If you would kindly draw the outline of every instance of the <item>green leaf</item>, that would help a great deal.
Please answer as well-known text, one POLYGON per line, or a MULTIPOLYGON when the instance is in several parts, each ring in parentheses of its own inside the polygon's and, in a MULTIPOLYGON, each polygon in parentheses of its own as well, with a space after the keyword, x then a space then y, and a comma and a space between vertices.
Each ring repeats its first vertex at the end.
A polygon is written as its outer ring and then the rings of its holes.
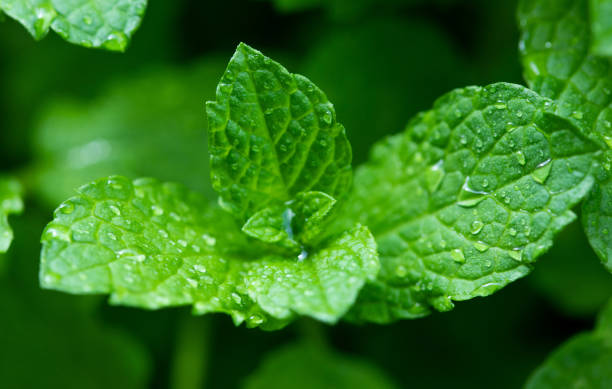
POLYGON ((0 0, 0 10, 21 23, 35 39, 39 40, 45 37, 51 28, 67 41, 86 47, 102 48, 114 51, 124 51, 134 33, 140 25, 148 0, 0 0))
POLYGON ((594 54, 602 56, 612 56, 612 1, 608 0, 590 0, 591 22, 591 28, 593 37, 592 50, 594 54))
POLYGON ((324 235, 324 229, 331 214, 331 210, 337 201, 323 192, 301 192, 292 200, 283 205, 269 207, 255 213, 245 224, 242 229, 247 235, 268 243, 276 243, 280 246, 299 253, 303 245, 311 247, 320 241, 320 237, 324 235))
POLYGON ((589 53, 592 40, 589 23, 588 0, 522 0, 519 6, 519 19, 521 30, 520 50, 526 80, 531 88, 542 95, 557 101, 556 113, 569 119, 595 141, 604 147, 612 142, 612 59, 599 57, 589 53))
POLYGON ((14 179, 0 177, 0 253, 4 253, 8 250, 13 239, 13 232, 8 223, 8 216, 11 214, 17 214, 23 212, 22 190, 21 185, 14 179))
POLYGON ((165 307, 194 304, 194 313, 223 312, 230 314, 237 324, 246 321, 248 326, 262 325, 270 330, 284 325, 297 314, 310 316, 332 324, 349 309, 366 280, 375 278, 379 268, 375 243, 366 227, 356 226, 305 257, 272 255, 246 238, 228 215, 217 207, 210 206, 205 198, 176 184, 164 184, 148 179, 130 180, 120 177, 109 177, 79 188, 79 195, 63 203, 55 212, 55 218, 43 233, 40 278, 42 286, 72 293, 111 293, 110 303, 154 309, 165 307))
POLYGON ((602 174, 600 178, 601 182, 594 186, 589 195, 583 203, 582 208, 582 220, 585 231, 591 245, 607 269, 612 273, 612 175, 610 171, 612 163, 612 151, 608 151, 603 157, 602 166, 602 174))
POLYGON ((206 120, 201 113, 202 97, 213 97, 218 75, 225 65, 225 60, 214 58, 179 69, 169 69, 150 71, 130 79, 121 79, 92 101, 86 103, 70 100, 59 100, 44 108, 33 135, 35 150, 31 176, 36 195, 51 206, 55 206, 73 194, 75 189, 84 183, 114 174, 135 178, 142 177, 155 177, 164 181, 178 181, 213 198, 214 194, 210 187, 208 161, 201 155, 206 148, 206 120))
POLYGON ((422 113, 409 123, 405 132, 381 142, 374 147, 370 161, 356 171, 354 189, 343 212, 346 224, 358 222, 369 227, 376 239, 382 267, 377 281, 366 286, 350 315, 350 319, 383 322, 426 315, 433 308, 442 312, 453 307, 453 302, 488 295, 530 272, 536 259, 550 248, 553 236, 576 217, 570 208, 582 200, 594 182, 591 172, 597 147, 566 120, 550 113, 554 108, 550 101, 521 86, 501 83, 483 87, 470 87, 453 91, 439 99, 432 110, 422 113))
POLYGON ((216 101, 207 103, 211 168, 213 187, 220 193, 220 205, 244 222, 256 212, 272 204, 290 201, 301 191, 321 191, 339 200, 346 193, 351 181, 351 149, 343 126, 336 122, 335 110, 322 91, 306 78, 300 75, 289 73, 285 68, 241 42, 218 85, 216 101))
POLYGON ((258 370, 248 377, 243 387, 244 389, 309 388, 332 389, 351 389, 355 388, 372 389, 390 389, 396 387, 382 371, 365 361, 342 355, 312 343, 301 343, 288 346, 274 352, 265 358, 258 370))
POLYGON ((612 387, 612 329, 610 317, 612 313, 612 304, 609 303, 602 313, 597 327, 594 332, 579 334, 568 341, 552 354, 530 377, 525 387, 529 389, 583 388, 596 389, 606 389, 612 387))

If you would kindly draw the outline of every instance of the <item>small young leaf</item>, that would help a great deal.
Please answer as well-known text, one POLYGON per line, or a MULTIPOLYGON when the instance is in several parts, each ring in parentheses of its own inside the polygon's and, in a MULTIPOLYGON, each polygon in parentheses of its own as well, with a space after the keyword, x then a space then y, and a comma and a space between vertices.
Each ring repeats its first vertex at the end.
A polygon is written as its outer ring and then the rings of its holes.
POLYGON ((287 388, 304 389, 316 388, 321 389, 352 389, 356 388, 369 389, 390 389, 396 387, 381 370, 366 362, 333 352, 315 344, 302 343, 286 347, 270 354, 262 363, 258 370, 248 377, 243 387, 245 389, 283 389, 287 388))
POLYGON ((591 28, 593 37, 592 48, 594 54, 602 56, 612 56, 612 1, 608 0, 590 0, 591 22, 591 28))
POLYGON ((530 377, 525 387, 527 389, 587 388, 592 389, 606 389, 612 387, 612 322, 609 318, 612 314, 612 303, 608 304, 601 314, 597 328, 593 332, 580 334, 569 340, 551 355, 530 377))
POLYGON ((210 206, 205 198, 176 184, 163 184, 147 178, 133 181, 120 177, 109 177, 79 188, 79 195, 63 203, 55 212, 55 218, 47 227, 42 238, 43 244, 40 279, 43 287, 74 293, 110 293, 112 303, 153 309, 170 306, 194 304, 194 313, 221 312, 229 313, 237 324, 246 321, 249 326, 261 326, 270 329, 284 325, 297 314, 306 315, 331 323, 337 321, 353 303, 365 282, 375 277, 379 268, 375 242, 366 227, 356 226, 305 257, 272 255, 247 239, 229 216, 218 208, 210 206))
POLYGON ((610 170, 612 162, 612 151, 608 151, 603 157, 602 168, 602 176, 606 178, 592 187, 591 192, 582 205, 582 220, 585 231, 591 245, 607 269, 612 273, 612 174, 610 170))
POLYGON ((247 235, 268 243, 275 243, 282 247, 299 252, 302 246, 312 247, 322 239, 325 235, 323 231, 329 220, 330 212, 336 202, 331 196, 321 192, 301 192, 292 200, 282 205, 275 205, 256 212, 245 224, 242 229, 247 235))
POLYGON ((19 183, 13 179, 0 177, 0 253, 4 253, 9 249, 13 236, 13 232, 8 223, 8 215, 20 213, 23 211, 23 202, 21 198, 22 194, 22 189, 19 183))
POLYGON ((531 88, 542 95, 557 101, 556 113, 567 118, 592 139, 604 147, 612 141, 612 60, 591 54, 590 49, 592 40, 589 22, 589 0, 521 0, 519 7, 519 19, 521 30, 520 50, 526 80, 531 88))
POLYGON ((301 191, 321 191, 337 199, 342 198, 351 183, 351 149, 343 126, 337 123, 333 106, 321 90, 305 77, 289 73, 284 67, 244 44, 240 44, 230 62, 217 88, 216 102, 207 102, 207 114, 209 122, 209 140, 213 186, 219 193, 222 207, 234 214, 238 219, 245 221, 256 212, 271 204, 289 202, 301 191))
POLYGON ((0 10, 4 11, 7 15, 20 22, 30 33, 35 39, 39 40, 45 37, 51 28, 67 41, 86 47, 102 48, 114 51, 125 51, 131 37, 140 24, 146 8, 147 0, 24 0, 0 0, 0 10))
POLYGON ((432 110, 422 113, 410 122, 405 132, 375 145, 370 162, 356 171, 354 190, 343 212, 347 224, 356 221, 369 227, 377 240, 382 268, 377 281, 365 287, 351 314, 352 319, 382 322, 425 315, 433 308, 443 311, 453 308, 452 302, 488 295, 530 272, 533 262, 552 245, 552 236, 576 217, 571 210, 587 193, 594 181, 591 172, 597 146, 587 139, 568 121, 550 113, 553 108, 550 101, 521 86, 502 83, 483 87, 470 87, 453 91, 439 99, 432 110), (550 169, 546 175, 534 173, 548 165, 550 169))

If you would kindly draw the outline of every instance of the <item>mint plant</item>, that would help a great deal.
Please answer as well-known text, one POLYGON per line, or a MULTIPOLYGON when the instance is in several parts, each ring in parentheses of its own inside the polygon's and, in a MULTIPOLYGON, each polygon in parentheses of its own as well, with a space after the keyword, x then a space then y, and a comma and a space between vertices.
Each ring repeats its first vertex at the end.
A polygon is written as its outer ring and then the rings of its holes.
POLYGON ((50 29, 57 33, 68 42, 86 47, 101 48, 113 51, 125 51, 131 37, 140 25, 144 13, 146 8, 147 0, 79 0, 75 1, 59 0, 0 0, 0 14, 3 12, 23 25, 32 36, 37 40, 44 38, 48 33, 50 29))
MULTIPOLYGON (((455 73, 474 69, 435 28, 384 15, 406 7, 403 1, 274 0, 279 10, 294 11, 317 8, 330 25, 342 20, 333 39, 325 33, 299 73, 295 74, 254 48, 241 42, 222 75, 215 56, 190 68, 129 75, 86 105, 73 99, 55 100, 37 118, 25 170, 20 155, 3 156, 12 172, 0 181, 0 303, 7 316, 0 324, 0 344, 17 362, 0 364, 4 382, 26 385, 84 386, 92 376, 96 386, 146 387, 151 364, 171 366, 154 377, 177 387, 199 387, 211 380, 217 387, 233 387, 248 374, 241 387, 397 387, 384 373, 359 359, 333 352, 323 333, 334 334, 334 344, 354 355, 358 350, 343 337, 363 338, 362 351, 412 350, 413 360, 390 356, 383 365, 390 373, 414 365, 407 382, 423 387, 441 364, 448 367, 440 386, 457 385, 466 367, 455 355, 439 356, 435 341, 463 351, 466 362, 480 358, 479 351, 493 345, 506 354, 495 360, 523 382, 534 365, 544 362, 526 381, 529 389, 583 386, 610 388, 612 300, 602 311, 595 329, 572 338, 543 362, 537 349, 551 340, 533 330, 540 342, 526 347, 515 338, 526 323, 539 322, 541 304, 532 302, 524 283, 487 301, 464 303, 460 312, 387 327, 353 325, 366 323, 387 324, 452 310, 458 302, 488 296, 531 273, 548 251, 548 273, 533 282, 560 310, 573 318, 591 316, 610 297, 612 283, 603 267, 612 272, 612 56, 610 40, 611 3, 606 0, 520 0, 517 18, 521 34, 519 50, 527 86, 499 82, 450 90, 408 121, 403 130, 376 142, 371 141, 396 123, 379 120, 439 95, 435 85, 454 84, 439 74, 456 58, 455 73), (40 287, 75 295, 106 295, 111 305, 142 309, 97 306, 103 300, 30 290, 33 264, 24 253, 39 248, 27 240, 27 230, 39 235, 43 225, 31 217, 46 204, 60 204, 42 234, 38 275, 40 287), (211 313, 228 315, 236 326, 276 330, 295 324, 282 333, 264 335, 231 326, 217 327, 211 313), (207 374, 219 370, 219 355, 240 348, 242 354, 227 365, 245 374, 207 374), (296 334, 299 340, 259 361, 261 342, 274 344, 296 334), (416 35, 421 42, 402 53, 390 36, 416 35), (23 185, 32 204, 25 218, 7 218, 23 210, 23 185), (506 343, 490 341, 489 326, 506 335, 506 343), (390 89, 388 83, 414 87, 402 104, 402 88, 390 89), (59 349, 51 362, 35 358, 47 350, 59 349), (431 98, 418 94, 417 80, 430 89, 431 98), (123 325, 135 332, 135 342, 122 336, 123 325), (68 364, 75 378, 55 374, 68 364), (413 68, 415 51, 428 60, 413 68), (149 361, 141 341, 158 354, 149 361), (525 317, 513 317, 512 305, 519 306, 525 317), (519 362, 507 356, 528 349, 519 362), (42 364, 39 376, 23 373, 42 364), (476 313, 488 304, 498 311, 476 313), (341 77, 333 89, 324 83, 341 77), (340 107, 353 104, 351 116, 340 107), (84 182, 67 201, 69 190, 84 182), (373 144, 368 156, 361 147, 373 144), (173 343, 156 343, 164 336, 173 343), (424 50, 439 52, 429 58, 424 50), (317 324, 341 325, 332 329, 317 324)), ((0 13, 19 20, 38 39, 53 29, 72 43, 123 52, 142 17, 147 1, 21 2, 0 0, 0 13)), ((225 46, 238 29, 230 29, 214 43, 225 46)), ((0 132, 9 149, 22 139, 0 132)), ((178 51, 158 54, 173 60, 192 53, 178 51)), ((24 102, 40 88, 17 95, 24 102)), ((210 13, 222 20, 221 4, 210 13)), ((157 38, 170 36, 168 28, 157 31, 157 38)), ((428 10, 424 1, 405 0, 428 10)))
POLYGON ((592 186, 602 149, 569 120, 558 114, 558 104, 522 86, 504 83, 455 90, 439 99, 433 109, 412 119, 405 131, 374 146, 371 161, 358 169, 353 188, 349 195, 351 150, 345 133, 325 95, 305 77, 289 73, 284 67, 244 44, 240 44, 217 88, 217 100, 207 104, 212 182, 219 196, 219 207, 209 204, 206 199, 179 186, 146 179, 130 180, 119 177, 104 178, 79 189, 79 195, 61 205, 42 237, 41 285, 74 293, 111 293, 111 303, 154 308, 192 303, 195 313, 226 312, 235 322, 272 329, 281 327, 300 314, 333 323, 345 315, 347 320, 383 322, 424 316, 433 310, 446 311, 457 301, 488 295, 530 272, 537 257, 551 247, 554 235, 576 217, 570 209, 586 197, 592 186))

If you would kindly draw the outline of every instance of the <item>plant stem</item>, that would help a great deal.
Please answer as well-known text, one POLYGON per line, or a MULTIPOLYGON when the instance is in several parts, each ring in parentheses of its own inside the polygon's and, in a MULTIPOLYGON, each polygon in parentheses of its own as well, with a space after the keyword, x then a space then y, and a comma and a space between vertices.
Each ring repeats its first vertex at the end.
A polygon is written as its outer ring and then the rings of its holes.
POLYGON ((198 389, 203 388, 206 380, 210 341, 210 328, 211 326, 209 318, 192 316, 188 312, 180 321, 177 330, 177 335, 173 362, 171 370, 170 387, 174 389, 198 389))

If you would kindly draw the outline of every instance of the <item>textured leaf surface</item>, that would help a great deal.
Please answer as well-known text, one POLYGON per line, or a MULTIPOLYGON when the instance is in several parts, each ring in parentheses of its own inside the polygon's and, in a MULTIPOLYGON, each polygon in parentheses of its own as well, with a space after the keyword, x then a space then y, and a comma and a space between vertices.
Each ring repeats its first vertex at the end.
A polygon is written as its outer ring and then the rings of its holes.
POLYGON ((216 101, 207 103, 207 112, 209 123, 209 139, 213 187, 220 193, 222 206, 244 221, 258 210, 265 208, 269 203, 290 201, 297 193, 304 191, 320 191, 339 199, 346 193, 351 180, 351 151, 344 127, 336 122, 335 110, 322 91, 303 76, 289 73, 284 67, 244 44, 240 44, 218 86, 216 101))
POLYGON ((37 195, 54 207, 74 193, 74 189, 93 180, 115 174, 131 178, 154 177, 164 181, 178 181, 213 198, 214 194, 210 187, 208 163, 204 155, 206 148, 206 120, 201 111, 203 97, 214 97, 214 88, 226 61, 212 59, 184 68, 148 72, 128 80, 121 80, 91 102, 59 101, 47 107, 38 122, 35 135, 35 159, 32 171, 32 178, 37 195))
POLYGON ((597 327, 593 332, 577 335, 564 344, 549 357, 546 362, 535 371, 526 384, 526 389, 586 388, 593 389, 604 389, 612 387, 612 321, 610 317, 612 313, 612 304, 609 303, 601 314, 597 327))
POLYGON ((315 344, 307 344, 303 343, 290 346, 274 352, 265 359, 257 371, 248 377, 243 387, 244 389, 309 388, 332 389, 351 389, 355 388, 370 389, 388 389, 396 387, 385 375, 382 371, 366 362, 333 352, 315 344))
POLYGON ((22 212, 23 208, 22 193, 22 189, 19 183, 13 179, 0 177, 0 253, 4 253, 8 250, 13 239, 13 232, 9 225, 8 220, 8 215, 22 212))
POLYGON ((592 49, 595 54, 603 56, 612 56, 612 1, 608 0, 590 0, 591 23, 593 38, 592 49))
POLYGON ((542 95, 558 101, 556 113, 568 118, 594 140, 603 145, 612 143, 612 66, 611 59, 596 56, 590 53, 591 37, 589 19, 588 0, 522 0, 519 7, 519 20, 521 28, 520 50, 526 79, 530 87, 542 95))
POLYGON ((612 151, 608 151, 603 157, 601 173, 600 177, 601 182, 594 186, 582 207, 582 219, 585 231, 591 245, 607 269, 612 272, 612 171, 612 151))
POLYGON ((43 248, 41 260, 41 282, 44 287, 75 293, 111 293, 111 303, 155 309, 163 307, 194 304, 194 313, 225 312, 231 315, 236 323, 246 321, 249 326, 261 325, 267 328, 275 328, 292 319, 295 314, 306 315, 328 322, 334 322, 349 309, 366 280, 374 278, 379 268, 374 240, 366 228, 358 226, 343 234, 306 258, 284 257, 266 254, 253 242, 247 242, 245 236, 219 208, 210 206, 204 197, 174 184, 162 184, 152 180, 143 179, 134 181, 119 177, 110 177, 82 187, 78 195, 61 205, 42 236, 43 248))
POLYGON ((44 38, 51 28, 67 41, 86 47, 102 48, 115 51, 124 51, 131 37, 140 24, 147 5, 147 0, 0 0, 0 10, 4 11, 7 15, 20 22, 36 40, 44 38))
POLYGON ((437 101, 432 110, 418 115, 408 126, 405 132, 389 138, 374 147, 370 162, 357 171, 353 193, 344 211, 345 220, 357 220, 370 228, 377 241, 382 267, 377 281, 365 287, 355 308, 350 315, 352 319, 385 322, 398 318, 418 317, 427 314, 432 307, 442 311, 452 309, 452 301, 488 295, 529 272, 534 261, 551 246, 553 235, 575 218, 570 209, 584 197, 593 184, 591 173, 596 147, 566 120, 549 113, 551 102, 521 86, 509 84, 495 84, 484 88, 472 87, 453 91, 437 101))

